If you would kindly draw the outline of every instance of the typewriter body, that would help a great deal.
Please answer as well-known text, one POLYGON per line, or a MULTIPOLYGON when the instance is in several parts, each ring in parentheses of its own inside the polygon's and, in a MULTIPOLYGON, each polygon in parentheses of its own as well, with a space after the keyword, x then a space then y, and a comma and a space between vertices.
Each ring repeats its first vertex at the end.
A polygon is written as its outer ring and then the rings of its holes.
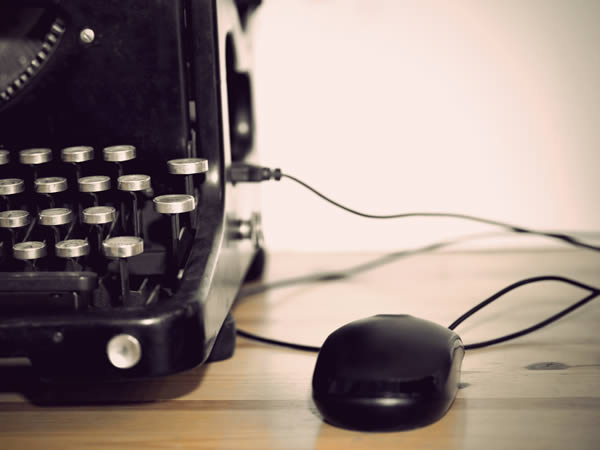
POLYGON ((251 186, 227 182, 228 167, 234 161, 254 159, 252 136, 253 127, 246 20, 260 1, 206 0, 0 0, 0 358, 27 357, 42 378, 50 380, 114 380, 166 375, 187 369, 210 360, 227 358, 233 351, 235 328, 229 313, 237 291, 262 244, 256 194, 251 186))

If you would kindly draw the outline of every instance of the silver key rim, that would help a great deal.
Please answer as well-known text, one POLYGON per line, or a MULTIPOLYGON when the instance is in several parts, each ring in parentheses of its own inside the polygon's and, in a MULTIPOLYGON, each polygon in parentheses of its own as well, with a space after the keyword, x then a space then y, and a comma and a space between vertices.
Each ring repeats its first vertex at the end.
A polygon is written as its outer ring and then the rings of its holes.
POLYGON ((94 159, 94 151, 93 147, 87 146, 74 146, 72 147, 66 147, 61 150, 61 157, 64 162, 80 163, 94 159))
POLYGON ((83 177, 78 180, 78 184, 80 192, 99 192, 106 191, 110 189, 110 177, 102 175, 97 175, 95 176, 89 176, 83 177))
POLYGON ((103 156, 105 161, 114 162, 122 162, 130 160, 135 159, 136 155, 136 148, 131 145, 117 145, 113 146, 108 146, 103 149, 103 156))
POLYGON ((83 222, 87 224, 102 224, 109 223, 115 220, 116 216, 116 208, 109 206, 97 206, 93 207, 85 208, 82 213, 83 217, 83 222))
POLYGON ((183 158, 171 160, 167 162, 168 168, 169 173, 173 174, 182 175, 190 175, 195 174, 204 173, 208 171, 208 160, 201 158, 183 158))
POLYGON ((133 236, 120 236, 107 239, 102 244, 104 253, 107 257, 114 258, 128 258, 143 253, 144 247, 144 242, 142 238, 133 236))
POLYGON ((91 251, 87 240, 77 239, 70 239, 66 240, 60 241, 55 245, 56 255, 62 258, 75 258, 87 255, 91 251))
POLYGON ((19 228, 27 225, 30 223, 31 219, 28 211, 22 210, 9 210, 0 212, 0 228, 19 228))
POLYGON ((34 165, 46 163, 52 160, 52 153, 51 149, 47 148, 33 148, 19 151, 19 159, 22 164, 34 165))
POLYGON ((35 191, 39 193, 55 193, 62 192, 67 190, 67 179, 63 177, 42 177, 44 178, 39 178, 34 181, 35 191))
POLYGON ((22 260, 33 260, 41 258, 47 255, 47 251, 46 246, 44 242, 36 241, 26 241, 24 242, 16 243, 13 247, 13 255, 15 259, 22 260))
POLYGON ((145 190, 150 189, 151 185, 151 178, 149 175, 141 174, 131 174, 129 175, 125 175, 118 177, 118 189, 125 191, 132 191, 132 192, 145 190))
POLYGON ((5 165, 9 163, 10 161, 10 152, 7 150, 0 149, 0 165, 5 165))
POLYGON ((4 179, 0 179, 0 195, 12 195, 23 192, 25 188, 24 180, 16 178, 8 178, 4 179))
POLYGON ((192 195, 182 194, 169 194, 155 197, 153 201, 156 211, 162 214, 178 214, 193 211, 195 208, 195 200, 192 195))
POLYGON ((47 226, 54 226, 66 224, 71 222, 73 215, 71 210, 67 208, 51 208, 43 210, 39 213, 40 224, 47 226))

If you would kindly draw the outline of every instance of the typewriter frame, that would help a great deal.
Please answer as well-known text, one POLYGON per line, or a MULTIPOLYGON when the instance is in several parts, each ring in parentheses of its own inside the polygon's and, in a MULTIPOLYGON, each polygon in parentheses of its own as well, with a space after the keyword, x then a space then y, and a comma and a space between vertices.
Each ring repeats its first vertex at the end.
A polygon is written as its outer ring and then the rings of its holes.
MULTIPOLYGON (((198 147, 198 156, 208 159, 209 169, 202 186, 202 200, 197 216, 201 218, 178 289, 172 298, 145 308, 122 308, 103 311, 77 311, 66 314, 22 314, 18 316, 0 317, 0 357, 28 357, 39 376, 47 380, 117 380, 166 375, 194 367, 210 359, 222 359, 232 354, 236 331, 230 319, 230 310, 240 285, 262 244, 255 186, 228 183, 227 175, 232 153, 229 112, 232 75, 248 73, 250 66, 247 40, 239 7, 233 0, 191 0, 183 2, 187 16, 192 88, 194 99, 196 119, 191 124, 193 141, 183 145, 198 147), (134 337, 141 345, 141 359, 132 368, 116 368, 107 357, 107 344, 112 338, 123 334, 134 337), (250 233, 240 231, 240 223, 249 226, 250 233), (217 340, 222 342, 214 349, 217 340)), ((253 159, 252 142, 242 142, 243 152, 233 156, 239 160, 253 159)), ((250 103, 244 114, 252 114, 250 103)))

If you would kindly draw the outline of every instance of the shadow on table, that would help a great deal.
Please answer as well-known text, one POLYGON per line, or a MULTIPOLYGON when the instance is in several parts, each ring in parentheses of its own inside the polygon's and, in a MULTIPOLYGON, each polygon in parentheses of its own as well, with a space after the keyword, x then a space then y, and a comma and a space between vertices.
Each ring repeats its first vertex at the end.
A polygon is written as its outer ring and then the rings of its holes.
POLYGON ((115 382, 84 382, 50 383, 41 381, 30 365, 20 364, 16 365, 0 365, 0 395, 14 393, 21 395, 30 403, 40 406, 51 406, 105 404, 119 404, 149 402, 174 399, 185 395, 195 390, 203 379, 208 366, 203 365, 183 373, 164 377, 150 379, 115 382))

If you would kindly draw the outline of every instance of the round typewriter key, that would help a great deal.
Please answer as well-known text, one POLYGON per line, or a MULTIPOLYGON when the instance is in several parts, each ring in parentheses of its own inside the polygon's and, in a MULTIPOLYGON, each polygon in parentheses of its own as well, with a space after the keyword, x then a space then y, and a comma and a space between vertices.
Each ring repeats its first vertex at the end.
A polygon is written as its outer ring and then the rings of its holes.
POLYGON ((61 156, 63 161, 73 163, 79 163, 91 160, 94 158, 94 149, 89 146, 74 146, 61 149, 61 156))
POLYGON ((83 222, 87 224, 102 224, 109 223, 115 220, 116 216, 116 211, 114 207, 108 206, 97 206, 84 209, 82 213, 83 215, 83 222))
POLYGON ((63 225, 71 222, 73 217, 72 211, 67 208, 51 208, 43 210, 39 213, 40 224, 47 226, 52 226, 63 225))
POLYGON ((125 191, 142 191, 151 188, 151 178, 149 175, 139 174, 132 174, 130 175, 125 175, 118 177, 118 189, 125 191))
POLYGON ((34 181, 35 188, 35 192, 47 194, 62 192, 67 190, 67 179, 63 177, 42 177, 44 178, 39 178, 34 181))
POLYGON ((86 240, 78 239, 70 239, 68 240, 64 240, 56 243, 55 247, 56 251, 56 256, 63 258, 77 258, 89 254, 90 248, 88 243, 86 240))
POLYGON ((89 176, 83 177, 78 179, 79 190, 82 192, 87 192, 92 193, 106 191, 110 189, 110 177, 102 175, 95 176, 89 176))
POLYGON ((22 210, 9 210, 7 211, 0 212, 0 228, 18 228, 26 226, 30 223, 30 217, 29 212, 22 210))
POLYGON ((46 163, 52 160, 52 153, 51 149, 47 148, 34 148, 30 149, 22 150, 19 153, 19 159, 21 163, 31 165, 36 165, 46 163))
POLYGON ((14 178, 7 178, 5 179, 0 179, 0 195, 11 195, 23 192, 25 188, 25 184, 22 179, 14 178))
POLYGON ((178 214, 193 211, 195 208, 195 200, 192 195, 180 194, 169 194, 155 197, 153 201, 156 211, 162 214, 178 214))
POLYGON ((27 241, 18 243, 13 246, 13 255, 16 259, 21 260, 33 260, 41 258, 47 255, 47 251, 46 246, 44 242, 36 241, 27 241))
POLYGON ((169 173, 173 174, 182 175, 191 175, 196 174, 203 173, 208 171, 208 160, 201 158, 184 158, 178 159, 171 160, 167 162, 168 168, 169 173))
POLYGON ((136 148, 131 145, 116 145, 103 148, 103 155, 105 161, 114 162, 122 162, 130 160, 135 159, 136 155, 136 148))
POLYGON ((0 165, 5 165, 9 163, 10 161, 10 152, 7 150, 0 150, 0 165))
POLYGON ((105 256, 113 258, 128 258, 143 253, 144 247, 144 242, 142 238, 133 236, 120 236, 107 239, 103 243, 103 249, 105 256))

